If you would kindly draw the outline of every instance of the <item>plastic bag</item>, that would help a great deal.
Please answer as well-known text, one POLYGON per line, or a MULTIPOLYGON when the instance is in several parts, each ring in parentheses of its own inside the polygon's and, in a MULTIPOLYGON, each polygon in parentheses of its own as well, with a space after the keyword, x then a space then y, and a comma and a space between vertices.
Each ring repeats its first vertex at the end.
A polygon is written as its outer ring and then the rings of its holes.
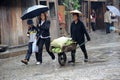
POLYGON ((114 26, 110 26, 110 31, 115 31, 116 29, 114 26))
POLYGON ((37 44, 37 40, 35 39, 32 45, 32 51, 33 53, 38 52, 38 46, 35 44, 37 44))

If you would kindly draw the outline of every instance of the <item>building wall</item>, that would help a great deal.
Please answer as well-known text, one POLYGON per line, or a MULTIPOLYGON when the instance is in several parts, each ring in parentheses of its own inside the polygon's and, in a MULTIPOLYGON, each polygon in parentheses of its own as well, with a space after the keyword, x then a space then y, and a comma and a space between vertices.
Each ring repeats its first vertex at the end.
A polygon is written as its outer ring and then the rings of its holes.
MULTIPOLYGON (((120 0, 113 0, 113 5, 119 9, 120 11, 120 0)), ((115 22, 114 25, 118 28, 120 29, 120 17, 118 17, 118 22, 115 22)))
POLYGON ((26 23, 26 21, 22 21, 21 18, 20 18, 23 12, 26 8, 35 4, 35 0, 1 0, 0 3, 0 39, 1 39, 0 43, 3 44, 11 46, 15 46, 19 45, 26 44, 28 39, 26 35, 27 29, 28 29, 26 23))
MULTIPOLYGON (((97 23, 96 21, 97 25, 97 29, 105 29, 104 22, 104 15, 103 14, 105 13, 106 5, 111 5, 116 6, 120 11, 120 0, 89 0, 91 1, 90 6, 90 7, 89 8, 88 5, 88 0, 85 0, 82 4, 82 12, 83 12, 85 16, 83 16, 84 21, 83 19, 84 23, 85 21, 86 27, 87 25, 89 29, 89 24, 86 22, 90 21, 88 19, 88 9, 92 9, 90 8, 92 6, 96 6, 95 5, 99 7, 95 7, 99 9, 96 10, 97 16, 97 21, 96 19, 97 23), (102 3, 102 5, 100 6, 96 4, 98 3, 102 3), (92 2, 96 3, 93 5, 92 2), (100 7, 101 7, 101 8, 100 9, 100 7)), ((118 16, 118 22, 115 23, 115 27, 120 28, 120 19, 118 16)))
MULTIPOLYGON (((119 9, 120 11, 120 0, 107 0, 106 5, 112 5, 119 9)), ((120 29, 120 17, 118 17, 118 22, 114 22, 114 25, 115 27, 120 29)))

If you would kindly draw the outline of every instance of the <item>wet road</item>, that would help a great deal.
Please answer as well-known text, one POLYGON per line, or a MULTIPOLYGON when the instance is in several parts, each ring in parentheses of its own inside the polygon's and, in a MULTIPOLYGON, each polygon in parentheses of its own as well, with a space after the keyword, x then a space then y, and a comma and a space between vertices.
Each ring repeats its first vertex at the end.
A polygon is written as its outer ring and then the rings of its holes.
MULTIPOLYGON (((87 43, 86 47, 87 46, 89 58, 89 62, 88 63, 84 63, 83 60, 83 55, 80 49, 77 49, 76 58, 76 64, 74 65, 70 64, 66 64, 66 66, 62 67, 59 65, 57 59, 56 62, 53 62, 46 52, 43 53, 43 64, 41 65, 36 65, 35 62, 36 62, 34 54, 32 56, 30 61, 28 65, 25 65, 20 62, 20 60, 24 58, 25 55, 23 55, 19 56, 0 60, 0 80, 120 80, 120 44, 119 46, 120 40, 120 36, 117 36, 119 35, 113 33, 106 35, 102 32, 98 31, 98 32, 90 34, 92 38, 92 41, 88 43, 87 43)), ((66 53, 67 55, 68 60, 70 60, 70 53, 66 53)), ((57 53, 56 55, 56 60, 57 58, 57 53)))

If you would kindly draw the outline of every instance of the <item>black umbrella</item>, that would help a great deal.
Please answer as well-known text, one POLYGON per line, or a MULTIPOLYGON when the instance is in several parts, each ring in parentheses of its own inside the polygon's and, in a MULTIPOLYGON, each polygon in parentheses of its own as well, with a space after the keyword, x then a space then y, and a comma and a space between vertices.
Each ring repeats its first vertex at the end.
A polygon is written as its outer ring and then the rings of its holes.
POLYGON ((22 17, 21 18, 22 20, 29 19, 33 18, 40 15, 40 14, 49 10, 50 9, 46 6, 42 5, 35 5, 31 7, 30 7, 26 10, 24 11, 22 17))

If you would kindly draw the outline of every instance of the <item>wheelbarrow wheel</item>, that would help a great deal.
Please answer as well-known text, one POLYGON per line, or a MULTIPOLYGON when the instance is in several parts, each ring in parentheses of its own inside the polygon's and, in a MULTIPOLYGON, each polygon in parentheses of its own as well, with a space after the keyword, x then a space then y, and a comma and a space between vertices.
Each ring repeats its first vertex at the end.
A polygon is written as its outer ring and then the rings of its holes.
POLYGON ((58 61, 61 66, 65 66, 67 58, 65 53, 64 52, 59 54, 58 55, 58 61))

